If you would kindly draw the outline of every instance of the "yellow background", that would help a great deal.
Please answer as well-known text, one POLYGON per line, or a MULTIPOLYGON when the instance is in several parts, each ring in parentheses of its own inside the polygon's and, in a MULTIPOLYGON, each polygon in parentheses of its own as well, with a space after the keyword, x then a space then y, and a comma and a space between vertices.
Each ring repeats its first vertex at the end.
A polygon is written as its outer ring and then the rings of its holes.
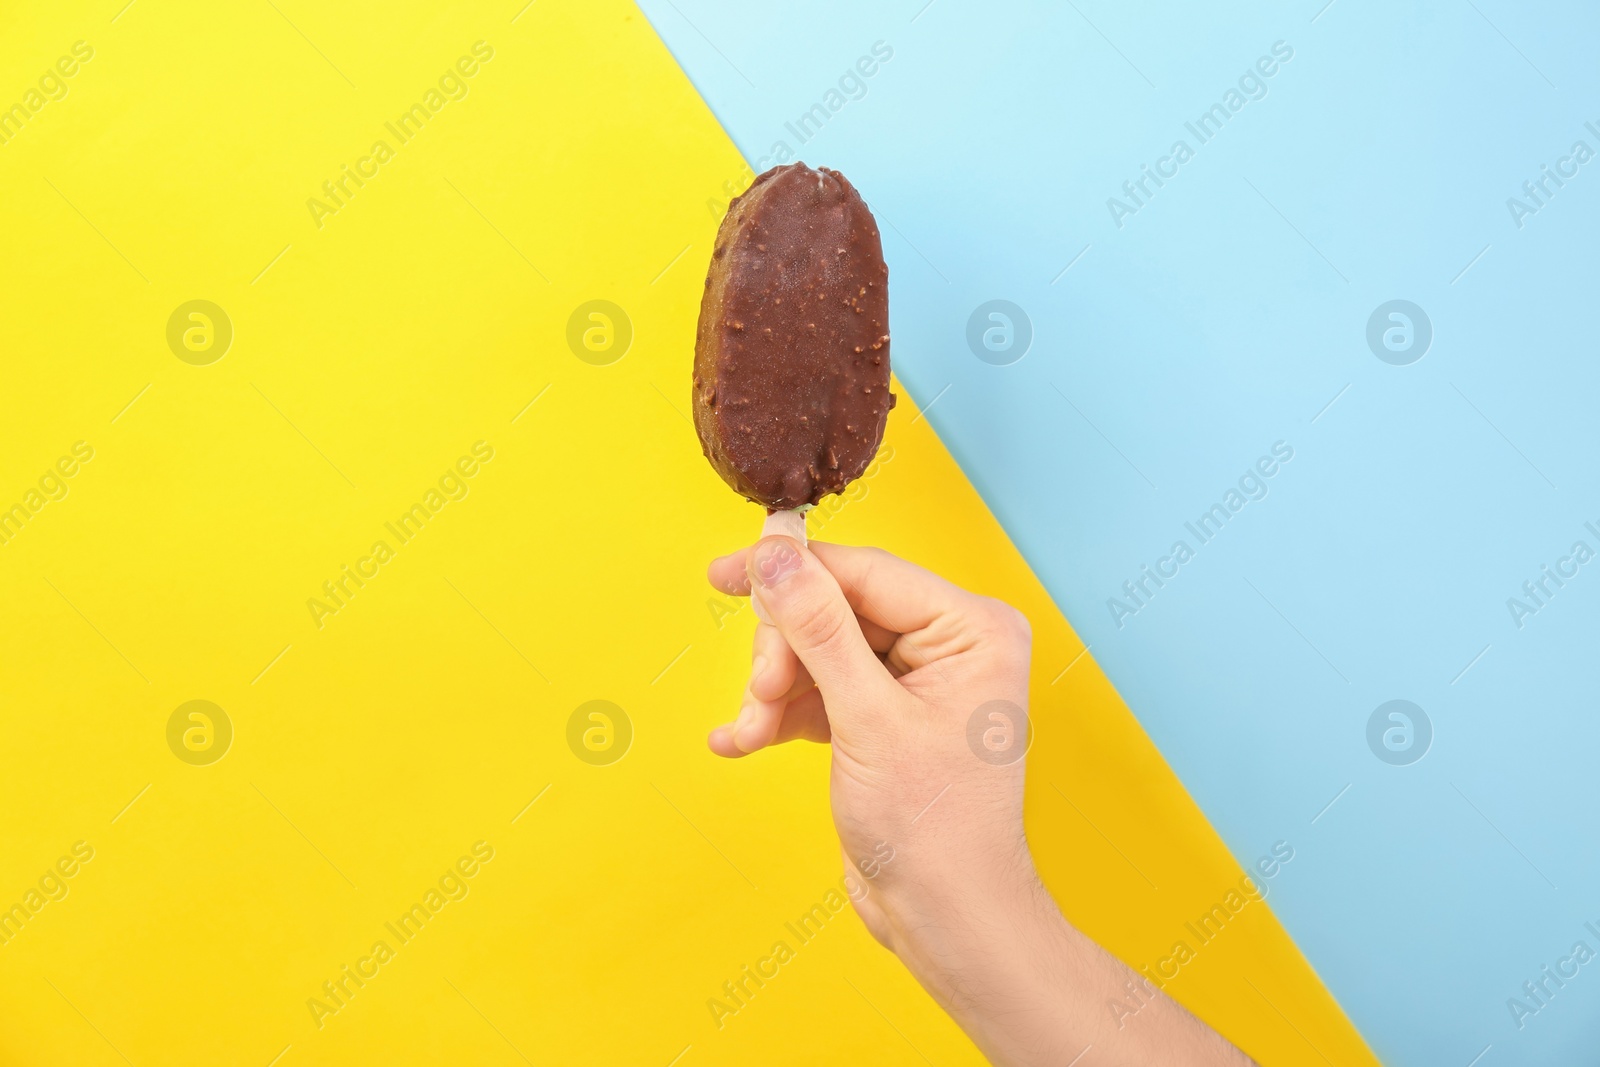
MULTIPOLYGON (((0 506, 19 500, 76 440, 96 454, 0 553, 0 705, 4 725, 0 906, 10 906, 79 839, 96 854, 0 953, 0 1063, 284 1063, 978 1063, 976 1050, 846 911, 719 1031, 705 1003, 840 879, 826 802, 826 749, 799 745, 731 764, 708 754, 703 734, 736 710, 753 622, 748 609, 720 621, 703 564, 755 536, 761 518, 709 471, 686 416, 694 321, 715 220, 705 206, 745 164, 637 10, 619 0, 422 4, 108 2, 0 10, 0 105, 19 99, 79 39, 95 54, 0 152, 6 254, 0 269, 0 506), (320 1030, 306 1005, 445 872, 480 839, 495 859, 320 1030), (592 298, 617 302, 634 324, 631 350, 609 367, 581 363, 565 344, 567 316, 592 298), (587 766, 566 745, 567 716, 593 698, 625 708, 636 736, 620 763, 587 766), (225 308, 236 336, 219 363, 191 367, 166 347, 167 317, 192 298, 225 308), (223 707, 236 734, 220 763, 188 766, 166 746, 168 716, 192 698, 223 707), (383 530, 479 439, 496 450, 469 486, 404 547, 383 530), (383 130, 481 39, 495 54, 408 145, 383 130), (382 537, 397 556, 319 630, 305 602, 382 537), (382 137, 397 155, 318 229, 305 202, 382 137)), ((891 457, 825 526, 828 539, 881 545, 1026 609, 1037 633, 1028 824, 1044 874, 1070 918, 1135 965, 1155 962, 1239 877, 1238 869, 909 400, 890 420, 891 457)), ((1375 1062, 1265 906, 1251 906, 1168 989, 1266 1063, 1375 1062)))

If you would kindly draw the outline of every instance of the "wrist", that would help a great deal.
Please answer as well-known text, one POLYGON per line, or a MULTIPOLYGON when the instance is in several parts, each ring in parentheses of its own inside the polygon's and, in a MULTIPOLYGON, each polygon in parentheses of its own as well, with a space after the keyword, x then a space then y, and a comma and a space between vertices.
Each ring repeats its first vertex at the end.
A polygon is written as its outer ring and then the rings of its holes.
POLYGON ((1002 1067, 1029 1067, 1070 1063, 1091 1045, 1098 1049, 1096 1063, 1114 1064, 1184 1063, 1234 1067, 1252 1062, 1173 1002, 1158 993, 1138 1027, 1123 1032, 1105 1006, 1121 997, 1137 976, 1070 924, 1028 863, 1027 877, 967 878, 955 892, 923 893, 892 903, 888 914, 894 951, 922 985, 955 1020, 991 1062, 1002 1067))
POLYGON ((1062 989, 1076 934, 1028 865, 1027 878, 1003 877, 967 886, 969 894, 960 900, 924 901, 924 910, 908 909, 894 917, 895 952, 924 987, 994 1064, 1004 1065, 1064 1064, 1082 1050, 1081 1019, 1074 1019, 1062 989))
POLYGON ((1050 895, 1039 881, 1025 843, 1016 851, 981 862, 963 862, 954 874, 902 871, 894 886, 886 887, 880 902, 888 918, 893 949, 926 989, 957 1019, 986 1007, 981 1001, 1012 998, 1033 983, 1044 951, 1061 937, 1067 925, 1050 895))

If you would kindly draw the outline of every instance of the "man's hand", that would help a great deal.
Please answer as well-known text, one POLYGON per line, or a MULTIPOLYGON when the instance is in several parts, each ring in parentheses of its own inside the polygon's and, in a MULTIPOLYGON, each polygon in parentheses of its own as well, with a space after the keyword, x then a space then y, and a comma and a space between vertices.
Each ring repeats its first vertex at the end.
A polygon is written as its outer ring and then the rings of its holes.
POLYGON ((777 743, 800 739, 832 743, 831 803, 849 873, 887 844, 895 856, 854 906, 873 935, 896 954, 994 1062, 1005 1064, 1064 1064, 1092 1044, 1096 1063, 1247 1064, 1238 1051, 1066 923, 1037 879, 1022 826, 1024 756, 1031 736, 1027 713, 1031 631, 1022 613, 999 601, 977 596, 882 550, 771 538, 711 563, 708 578, 721 592, 754 596, 766 621, 757 626, 751 676, 736 721, 711 731, 709 745, 719 756, 740 757, 777 743), (1148 1001, 1135 1018, 1119 1023, 1107 1005, 1128 998, 1130 981, 1148 1001))

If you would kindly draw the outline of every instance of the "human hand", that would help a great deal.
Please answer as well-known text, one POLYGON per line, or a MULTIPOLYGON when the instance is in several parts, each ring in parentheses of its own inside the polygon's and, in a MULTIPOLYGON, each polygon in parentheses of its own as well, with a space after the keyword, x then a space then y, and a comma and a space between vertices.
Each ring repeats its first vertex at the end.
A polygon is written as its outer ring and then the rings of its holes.
MULTIPOLYGON (((713 562, 708 577, 723 592, 755 596, 771 622, 757 624, 751 676, 737 721, 712 731, 710 745, 720 756, 739 757, 776 743, 800 739, 833 743, 831 802, 848 870, 859 879, 857 864, 879 853, 884 843, 894 850, 894 863, 882 869, 872 887, 897 900, 902 886, 957 898, 940 905, 974 904, 973 896, 1025 893, 1035 882, 1022 828, 1023 753, 1027 745, 1026 707, 1031 634, 1022 613, 1001 602, 972 594, 915 565, 877 549, 815 543, 807 548, 788 538, 775 537, 713 562), (979 728, 1012 743, 994 759, 980 759, 968 742, 968 724, 976 714, 979 728), (924 836, 938 847, 906 847, 924 836)), ((895 929, 904 912, 867 894, 856 907, 876 939, 897 952, 906 939, 895 929)))
POLYGON ((897 955, 995 1063, 1064 1064, 1094 1045, 1100 1063, 1244 1064, 1242 1054, 1067 923, 1037 878, 1023 828, 1023 760, 1031 735, 1027 714, 1031 630, 1022 613, 999 601, 975 595, 882 550, 770 537, 710 564, 708 579, 725 594, 753 595, 761 609, 750 677, 736 721, 712 730, 708 744, 719 756, 742 757, 773 744, 800 739, 832 743, 830 798, 847 870, 853 876, 889 846, 894 862, 875 866, 871 891, 851 896, 872 935, 897 955), (1136 982, 1144 999, 1136 1025, 1127 1029, 1105 1005, 1126 998, 1136 982))

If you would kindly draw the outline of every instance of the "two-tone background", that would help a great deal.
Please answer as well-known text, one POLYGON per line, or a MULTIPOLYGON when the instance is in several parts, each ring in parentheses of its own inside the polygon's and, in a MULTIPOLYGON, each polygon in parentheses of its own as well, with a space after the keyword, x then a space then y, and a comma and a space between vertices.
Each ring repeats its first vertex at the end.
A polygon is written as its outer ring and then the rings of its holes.
POLYGON ((759 168, 793 157, 846 170, 884 223, 901 391, 883 454, 860 490, 812 515, 813 536, 887 547, 1028 611, 1037 637, 1027 818, 1045 876, 1069 917, 1133 965, 1175 972, 1166 988, 1264 1063, 1524 1064, 1583 1061, 1600 1028, 1593 708, 1600 494, 1593 468, 1593 252, 1600 145, 1594 15, 1577 6, 1181 5, 897 3, 755 7, 697 0, 325 6, 270 0, 229 6, 117 1, 0 14, 0 716, 5 774, 0 775, 0 1063, 975 1063, 978 1053, 844 908, 802 941, 789 928, 840 885, 822 749, 802 745, 729 764, 705 752, 704 731, 733 712, 748 654, 751 613, 704 586, 704 561, 753 537, 760 518, 706 468, 687 417, 689 361, 705 261, 721 210, 759 168), (1286 853, 1267 889, 1203 944, 1190 932, 1262 858, 1286 853), (751 997, 725 991, 780 942, 792 955, 751 997))

